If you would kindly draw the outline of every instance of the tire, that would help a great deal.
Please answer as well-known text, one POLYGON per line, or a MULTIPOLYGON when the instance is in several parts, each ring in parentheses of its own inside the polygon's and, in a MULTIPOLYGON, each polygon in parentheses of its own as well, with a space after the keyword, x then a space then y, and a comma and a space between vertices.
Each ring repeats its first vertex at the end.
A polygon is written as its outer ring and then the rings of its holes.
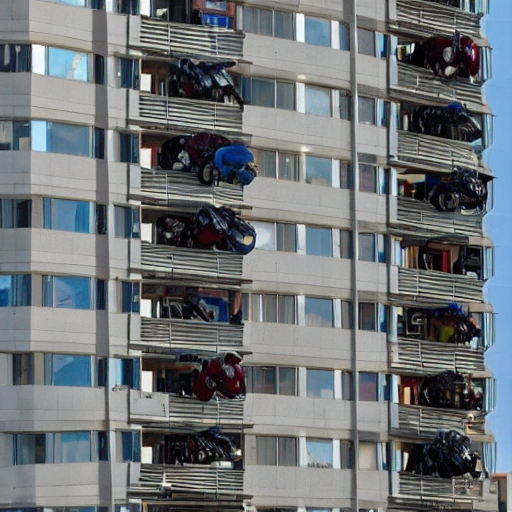
POLYGON ((453 212, 457 210, 459 201, 456 194, 450 193, 440 193, 437 199, 438 203, 443 211, 449 212, 453 212))
POLYGON ((197 173, 197 177, 200 182, 205 185, 212 185, 215 179, 216 173, 212 162, 207 162, 199 168, 197 173))

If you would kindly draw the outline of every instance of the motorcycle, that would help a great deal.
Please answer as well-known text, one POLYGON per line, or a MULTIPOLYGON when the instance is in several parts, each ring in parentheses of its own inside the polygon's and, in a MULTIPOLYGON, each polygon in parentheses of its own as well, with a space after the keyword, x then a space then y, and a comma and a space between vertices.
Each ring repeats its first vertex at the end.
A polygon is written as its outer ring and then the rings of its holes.
POLYGON ((411 127, 413 132, 449 139, 470 142, 474 142, 482 137, 482 130, 480 124, 474 117, 470 115, 466 108, 457 103, 452 103, 445 107, 427 106, 417 107, 413 109, 411 127))

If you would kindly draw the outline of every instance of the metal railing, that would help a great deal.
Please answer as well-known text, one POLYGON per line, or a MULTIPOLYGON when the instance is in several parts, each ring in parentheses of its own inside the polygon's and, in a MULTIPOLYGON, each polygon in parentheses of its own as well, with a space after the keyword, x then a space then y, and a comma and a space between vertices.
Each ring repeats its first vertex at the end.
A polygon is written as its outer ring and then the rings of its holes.
POLYGON ((434 35, 443 34, 448 36, 452 35, 457 31, 474 39, 482 38, 480 20, 482 15, 471 13, 452 7, 437 3, 427 2, 420 0, 396 0, 397 25, 399 30, 403 32, 411 32, 416 36, 428 37, 434 35))
POLYGON ((431 204, 406 197, 398 197, 397 204, 397 223, 400 228, 406 227, 408 230, 416 232, 426 231, 450 233, 471 236, 483 236, 483 216, 478 214, 468 215, 463 215, 459 212, 441 212, 434 208, 431 204))
POLYGON ((157 95, 141 92, 139 96, 139 108, 138 117, 131 120, 138 121, 142 124, 168 129, 174 126, 180 131, 187 132, 213 131, 225 134, 241 135, 242 131, 242 119, 243 113, 240 106, 204 100, 194 100, 183 98, 177 98, 157 95))
POLYGON ((418 298, 438 299, 456 302, 484 302, 483 290, 484 282, 473 277, 460 275, 456 275, 443 272, 419 270, 400 267, 398 269, 398 290, 400 294, 413 295, 418 298))
POLYGON ((141 348, 164 348, 198 350, 205 350, 218 353, 230 350, 241 351, 243 346, 243 326, 225 323, 175 319, 162 319, 141 317, 141 326, 140 340, 130 346, 141 348))
POLYGON ((196 280, 200 278, 208 281, 241 282, 243 266, 243 258, 241 254, 211 250, 194 249, 152 244, 142 241, 141 248, 141 262, 140 269, 132 269, 145 273, 156 275, 165 275, 171 278, 191 279, 196 280))
POLYGON ((484 353, 483 349, 475 349, 457 344, 418 340, 403 338, 398 338, 397 342, 389 344, 390 367, 396 370, 409 371, 426 375, 446 370, 471 373, 476 371, 485 372, 484 353))
POLYGON ((135 190, 130 193, 131 198, 147 203, 165 206, 173 204, 188 205, 196 207, 206 204, 210 204, 217 207, 224 206, 239 208, 243 205, 243 187, 220 182, 218 186, 206 186, 200 183, 194 173, 190 172, 172 171, 141 168, 141 183, 140 190, 135 190))
POLYGON ((140 29, 140 45, 143 49, 176 55, 203 56, 236 59, 243 58, 243 45, 244 33, 219 27, 169 22, 142 17, 140 29))
POLYGON ((411 496, 420 499, 431 497, 438 499, 446 498, 450 500, 455 499, 481 499, 483 496, 483 481, 469 478, 460 477, 449 479, 435 477, 415 475, 408 473, 399 473, 399 494, 411 496))

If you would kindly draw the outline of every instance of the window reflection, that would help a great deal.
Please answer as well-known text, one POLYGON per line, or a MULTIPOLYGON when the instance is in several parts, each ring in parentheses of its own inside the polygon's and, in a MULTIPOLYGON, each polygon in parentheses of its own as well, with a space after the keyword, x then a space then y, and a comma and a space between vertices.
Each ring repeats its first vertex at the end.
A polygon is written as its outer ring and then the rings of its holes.
POLYGON ((305 300, 305 304, 306 326, 323 327, 333 327, 333 305, 331 299, 326 299, 306 297, 305 300))
POLYGON ((334 399, 334 372, 331 370, 319 370, 307 369, 307 397, 313 398, 334 399))
POLYGON ((327 47, 331 47, 330 34, 330 24, 329 20, 307 16, 305 18, 305 43, 310 44, 327 47))
POLYGON ((331 111, 330 90, 326 88, 306 85, 305 90, 305 97, 306 103, 305 107, 306 113, 327 117, 331 117, 331 111))
POLYGON ((308 467, 323 468, 332 468, 333 464, 333 447, 332 440, 314 439, 307 439, 306 443, 307 447, 307 463, 308 467))

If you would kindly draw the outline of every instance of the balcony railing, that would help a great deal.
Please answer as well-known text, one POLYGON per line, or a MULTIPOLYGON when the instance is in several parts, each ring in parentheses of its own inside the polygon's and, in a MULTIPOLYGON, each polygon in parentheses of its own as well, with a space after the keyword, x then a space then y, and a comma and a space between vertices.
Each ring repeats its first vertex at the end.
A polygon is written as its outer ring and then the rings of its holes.
POLYGON ((215 397, 208 402, 202 402, 195 398, 182 396, 170 395, 170 418, 171 424, 190 427, 206 427, 219 425, 223 426, 240 427, 243 425, 244 398, 230 399, 223 399, 215 397))
POLYGON ((162 319, 141 317, 141 326, 140 341, 130 345, 133 348, 143 349, 148 348, 164 348, 192 350, 202 350, 216 352, 222 352, 230 350, 243 351, 243 326, 224 323, 174 319, 162 319))
POLYGON ((162 497, 163 489, 167 489, 181 497, 200 498, 210 495, 217 498, 226 499, 242 499, 243 493, 243 470, 223 469, 200 465, 171 466, 147 464, 141 464, 139 483, 128 488, 128 497, 141 499, 162 497))
POLYGON ((138 114, 131 120, 145 126, 169 129, 173 127, 176 131, 191 132, 213 131, 226 135, 239 136, 242 131, 242 111, 240 106, 203 100, 195 100, 155 95, 141 92, 139 97, 138 114))
POLYGON ((392 86, 393 90, 399 94, 404 94, 409 97, 422 98, 428 101, 443 99, 448 102, 455 101, 466 104, 471 103, 473 106, 472 110, 488 113, 490 110, 487 106, 483 106, 484 100, 481 86, 460 80, 452 81, 448 82, 442 81, 433 74, 431 70, 423 69, 419 67, 398 62, 398 86, 392 86))
POLYGON ((141 183, 140 190, 134 190, 129 197, 146 203, 167 206, 172 204, 187 205, 195 207, 206 204, 210 204, 217 207, 224 206, 239 208, 243 205, 243 191, 242 187, 221 182, 218 186, 205 186, 200 183, 194 173, 148 169, 141 169, 141 183))
POLYGON ((472 418, 469 421, 468 414, 470 411, 463 410, 437 409, 436 408, 402 404, 391 404, 391 425, 390 434, 399 436, 423 438, 430 440, 435 437, 438 430, 443 429, 464 430, 465 434, 469 436, 486 435, 485 420, 484 415, 479 411, 471 411, 472 418))
POLYGON ((483 498, 483 481, 479 480, 473 480, 460 477, 449 479, 435 477, 415 475, 408 473, 399 473, 399 494, 402 495, 412 496, 419 499, 431 498, 453 500, 466 500, 471 499, 478 500, 483 498))
POLYGON ((236 31, 217 27, 177 23, 145 18, 141 18, 140 33, 140 45, 142 49, 176 55, 202 56, 238 59, 243 57, 243 44, 244 34, 236 31))
POLYGON ((409 231, 419 232, 428 231, 449 233, 472 236, 482 236, 483 232, 483 216, 478 214, 468 215, 463 215, 459 212, 441 212, 435 209, 431 204, 406 197, 399 197, 397 203, 397 223, 400 229, 406 228, 409 231))
POLYGON ((196 280, 200 278, 207 281, 240 282, 242 276, 243 256, 239 254, 209 250, 182 248, 159 245, 142 242, 141 247, 141 268, 136 270, 147 274, 167 276, 171 278, 196 280))
POLYGON ((490 174, 488 170, 477 156, 472 147, 469 143, 405 131, 398 131, 398 161, 411 164, 417 167, 429 170, 430 169, 439 171, 441 169, 451 172, 454 165, 470 169, 474 169, 485 174, 490 174))
POLYGON ((471 13, 452 7, 438 3, 431 2, 427 2, 420 0, 396 0, 397 25, 399 30, 404 33, 410 33, 415 36, 429 37, 436 34, 452 35, 457 31, 476 40, 481 37, 480 19, 481 15, 471 13))
POLYGON ((483 349, 474 349, 464 346, 455 344, 399 338, 396 343, 389 343, 390 367, 395 370, 412 372, 426 375, 445 370, 451 370, 466 373, 481 372, 485 371, 484 354, 483 349))
POLYGON ((418 270, 398 267, 398 293, 406 295, 413 295, 418 298, 431 299, 440 299, 444 301, 461 302, 484 302, 483 289, 484 282, 473 277, 460 275, 456 275, 443 272, 418 270))

